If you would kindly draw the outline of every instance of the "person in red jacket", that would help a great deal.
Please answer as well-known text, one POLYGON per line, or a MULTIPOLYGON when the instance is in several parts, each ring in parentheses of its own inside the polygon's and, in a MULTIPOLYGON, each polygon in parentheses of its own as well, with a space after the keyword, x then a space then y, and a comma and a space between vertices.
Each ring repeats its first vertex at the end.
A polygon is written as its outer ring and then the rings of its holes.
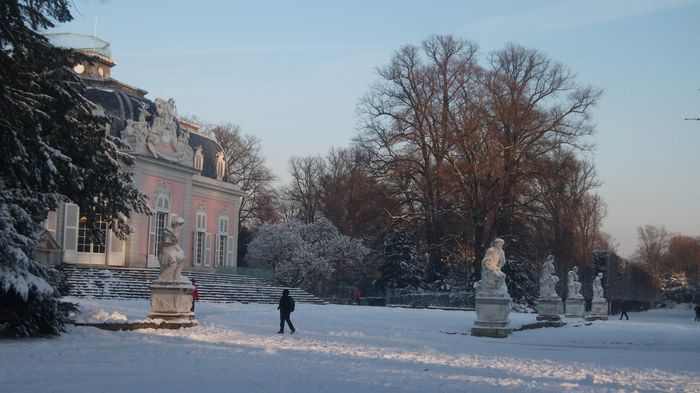
POLYGON ((354 297, 357 305, 360 305, 361 298, 362 294, 359 288, 356 288, 354 292, 354 297))
POLYGON ((195 306, 195 302, 199 301, 199 293, 194 279, 191 280, 194 289, 192 293, 192 303, 191 312, 194 312, 195 306))

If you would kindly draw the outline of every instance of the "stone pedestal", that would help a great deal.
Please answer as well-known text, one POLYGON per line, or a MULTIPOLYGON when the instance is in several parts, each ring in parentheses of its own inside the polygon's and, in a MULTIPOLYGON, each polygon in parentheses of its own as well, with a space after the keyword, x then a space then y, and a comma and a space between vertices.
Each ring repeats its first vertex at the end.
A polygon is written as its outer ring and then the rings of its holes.
POLYGON ((561 316, 564 312, 564 306, 561 300, 557 299, 538 299, 537 302, 536 308, 538 315, 536 319, 539 321, 557 321, 561 320, 561 316))
POLYGON ((150 319, 161 319, 170 324, 179 324, 183 326, 195 326, 198 324, 194 314, 191 310, 192 302, 192 295, 194 288, 191 284, 182 282, 167 283, 155 281, 151 285, 151 310, 147 317, 150 319))
POLYGON ((607 301, 603 300, 594 300, 591 305, 591 310, 590 314, 586 316, 586 320, 608 320, 608 316, 607 314, 608 308, 607 301))
POLYGON ((504 338, 508 336, 513 330, 508 327, 509 323, 508 316, 511 310, 511 301, 510 297, 504 298, 481 298, 477 297, 475 300, 477 318, 471 332, 471 336, 478 336, 504 338))
POLYGON ((584 299, 580 298, 570 298, 566 299, 565 306, 565 317, 582 317, 584 313, 585 309, 585 304, 584 299))

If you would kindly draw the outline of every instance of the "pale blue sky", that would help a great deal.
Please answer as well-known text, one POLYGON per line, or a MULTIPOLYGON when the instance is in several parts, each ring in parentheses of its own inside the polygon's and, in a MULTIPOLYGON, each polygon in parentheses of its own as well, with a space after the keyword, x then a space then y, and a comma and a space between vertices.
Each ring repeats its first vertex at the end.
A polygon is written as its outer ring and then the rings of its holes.
POLYGON ((193 114, 212 122, 228 121, 240 124, 244 132, 261 138, 268 164, 282 181, 288 179, 286 161, 292 156, 325 154, 331 146, 346 146, 357 132, 356 104, 376 79, 375 68, 386 64, 395 50, 405 44, 416 44, 433 34, 448 34, 478 42, 484 60, 487 53, 511 41, 539 49, 577 74, 579 83, 606 90, 593 115, 598 130, 592 141, 598 145, 592 156, 604 185, 598 190, 609 206, 604 228, 620 243, 620 254, 627 257, 636 247, 636 227, 647 224, 663 225, 671 231, 700 237, 700 121, 683 121, 687 117, 700 117, 700 2, 695 0, 489 1, 145 1, 98 1, 74 0, 76 21, 55 30, 92 34, 97 20, 97 36, 111 43, 112 55, 118 66, 113 69, 113 77, 149 91, 149 97, 175 98, 180 114, 193 114))

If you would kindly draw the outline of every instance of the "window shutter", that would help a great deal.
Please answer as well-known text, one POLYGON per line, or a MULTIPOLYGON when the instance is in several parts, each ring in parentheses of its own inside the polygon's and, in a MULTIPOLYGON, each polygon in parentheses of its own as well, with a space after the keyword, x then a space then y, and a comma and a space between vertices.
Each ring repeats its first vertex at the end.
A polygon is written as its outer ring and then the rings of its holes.
POLYGON ((47 231, 51 232, 51 233, 54 237, 55 238, 57 226, 57 212, 55 211, 49 211, 48 214, 45 227, 46 227, 47 231))
POLYGON ((215 260, 215 265, 213 266, 217 267, 220 266, 223 261, 220 260, 220 252, 219 252, 221 244, 221 237, 219 236, 216 237, 215 260))
POLYGON ((193 231, 192 236, 192 258, 191 258, 193 265, 199 265, 199 261, 197 259, 197 246, 198 248, 197 241, 197 231, 193 231))
POLYGON ((210 265, 211 245, 211 234, 206 232, 205 237, 205 251, 204 255, 205 259, 204 263, 205 267, 210 265))
POLYGON ((120 239, 111 231, 108 232, 108 233, 110 237, 110 252, 113 253, 123 253, 124 251, 125 241, 124 241, 120 239))
POLYGON ((228 243, 227 252, 226 260, 227 258, 226 265, 229 266, 235 266, 234 263, 235 254, 234 253, 234 237, 230 235, 227 239, 228 243))
POLYGON ((157 213, 153 213, 155 214, 149 216, 149 225, 148 252, 149 256, 156 256, 156 249, 155 251, 156 244, 156 229, 157 213))
POLYGON ((79 215, 79 208, 77 204, 67 203, 64 207, 64 228, 63 233, 64 237, 63 239, 64 261, 77 262, 77 243, 78 237, 79 215))

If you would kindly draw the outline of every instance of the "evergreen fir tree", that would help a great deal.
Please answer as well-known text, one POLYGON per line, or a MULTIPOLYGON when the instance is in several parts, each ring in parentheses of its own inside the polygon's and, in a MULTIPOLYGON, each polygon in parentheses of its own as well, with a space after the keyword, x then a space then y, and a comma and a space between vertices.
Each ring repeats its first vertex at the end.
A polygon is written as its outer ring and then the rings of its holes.
POLYGON ((515 303, 534 305, 539 292, 539 279, 540 269, 539 265, 536 261, 523 258, 517 260, 509 259, 502 270, 506 275, 506 283, 508 287, 509 294, 515 303))
POLYGON ((42 265, 35 259, 37 242, 49 210, 54 209, 62 202, 71 201, 78 204, 94 237, 99 237, 98 218, 105 219, 116 235, 123 238, 131 231, 128 222, 130 208, 139 213, 149 212, 146 197, 133 186, 129 166, 134 163, 124 141, 106 134, 106 119, 95 114, 96 107, 84 97, 85 86, 71 71, 72 64, 81 58, 81 54, 54 47, 38 31, 53 27, 55 22, 66 22, 72 19, 67 0, 3 0, 0 4, 0 125, 0 262, 0 336, 22 336, 56 334, 61 330, 64 320, 60 310, 57 272, 42 265))
POLYGON ((385 236, 383 262, 379 269, 382 275, 378 281, 382 289, 387 288, 419 288, 424 281, 426 261, 417 254, 414 241, 411 236, 400 230, 392 230, 385 236))

